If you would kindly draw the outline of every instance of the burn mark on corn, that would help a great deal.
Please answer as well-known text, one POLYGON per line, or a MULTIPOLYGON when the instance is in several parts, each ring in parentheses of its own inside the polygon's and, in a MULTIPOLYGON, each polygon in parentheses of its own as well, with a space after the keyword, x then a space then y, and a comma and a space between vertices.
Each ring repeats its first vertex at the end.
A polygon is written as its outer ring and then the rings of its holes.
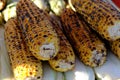
POLYGON ((32 37, 29 37, 30 42, 34 42, 33 41, 32 37))
POLYGON ((57 55, 55 58, 54 56, 54 60, 58 60, 58 59, 57 55))
POLYGON ((67 30, 71 32, 72 30, 69 24, 68 23, 67 30))
POLYGON ((57 68, 59 68, 59 66, 54 67, 57 68))
POLYGON ((72 62, 70 62, 70 65, 74 65, 74 63, 72 62))
POLYGON ((22 14, 21 19, 24 20, 25 18, 24 14, 23 16, 22 14))
POLYGON ((34 37, 34 38, 38 37, 38 35, 37 33, 34 37))
POLYGON ((40 76, 38 76, 37 79, 40 79, 40 76))
MULTIPOLYGON (((49 55, 50 58, 52 59, 54 56, 53 55, 49 55)), ((54 53, 53 52, 53 54, 54 54, 54 53)))
POLYGON ((43 35, 43 37, 49 37, 47 35, 43 35))
POLYGON ((39 45, 42 43, 39 41, 38 44, 39 45))

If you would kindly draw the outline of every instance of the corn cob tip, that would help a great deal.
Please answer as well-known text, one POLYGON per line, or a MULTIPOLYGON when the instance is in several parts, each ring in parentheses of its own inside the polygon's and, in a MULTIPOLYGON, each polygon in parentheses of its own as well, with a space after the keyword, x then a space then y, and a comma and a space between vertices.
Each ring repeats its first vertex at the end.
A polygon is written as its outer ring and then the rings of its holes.
POLYGON ((95 64, 93 65, 97 66, 101 66, 106 60, 106 51, 104 50, 101 51, 93 50, 92 54, 93 54, 90 61, 94 62, 95 64))
POLYGON ((57 60, 55 62, 55 57, 53 60, 49 60, 49 63, 54 70, 61 72, 65 72, 71 70, 75 67, 75 59, 73 62, 73 59, 70 61, 71 60, 67 61, 63 59, 57 60))
POLYGON ((40 47, 40 55, 46 58, 53 57, 53 56, 55 53, 55 48, 54 44, 50 43, 46 44, 45 44, 40 47))
POLYGON ((106 49, 104 45, 104 43, 103 45, 100 41, 100 44, 96 42, 95 41, 96 45, 94 46, 93 47, 94 44, 93 42, 93 45, 90 46, 92 47, 88 49, 87 46, 85 49, 81 50, 82 53, 79 54, 80 60, 86 65, 91 67, 95 67, 103 65, 106 61, 106 56, 107 54, 106 49), (86 49, 87 49, 87 50, 86 51, 86 49), (84 51, 85 52, 83 52, 83 51, 84 51))
POLYGON ((111 37, 112 40, 114 41, 120 37, 120 22, 115 22, 114 25, 110 26, 110 28, 108 28, 108 32, 111 37))

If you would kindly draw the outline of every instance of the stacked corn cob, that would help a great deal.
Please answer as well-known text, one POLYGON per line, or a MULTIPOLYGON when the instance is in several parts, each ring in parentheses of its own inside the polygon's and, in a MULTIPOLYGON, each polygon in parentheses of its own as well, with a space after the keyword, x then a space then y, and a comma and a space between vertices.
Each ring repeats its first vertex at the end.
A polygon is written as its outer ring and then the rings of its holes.
POLYGON ((26 42, 28 47, 29 47, 29 49, 34 56, 41 60, 48 60, 56 56, 59 50, 59 39, 56 32, 53 28, 52 26, 55 26, 52 24, 51 23, 49 19, 50 18, 48 14, 44 11, 38 8, 32 1, 26 0, 20 0, 17 5, 17 17, 19 21, 20 27, 21 30, 26 42))
POLYGON ((120 12, 114 7, 109 3, 105 2, 102 0, 70 0, 69 2, 73 5, 71 5, 74 10, 75 10, 83 16, 84 20, 90 24, 92 29, 93 29, 99 33, 102 37, 110 41, 113 41, 119 38, 120 38, 120 26, 119 28, 120 24, 120 12))
POLYGON ((31 52, 27 49, 21 35, 21 32, 18 27, 19 27, 16 19, 11 19, 6 23, 5 28, 5 39, 8 52, 12 66, 15 78, 15 79, 19 80, 30 79, 30 80, 32 79, 36 79, 41 80, 42 78, 42 65, 40 61, 35 58, 34 57, 31 52))
POLYGON ((46 12, 41 10, 37 7, 36 7, 34 3, 28 0, 20 0, 17 5, 17 18, 8 20, 5 26, 5 38, 8 51, 12 65, 13 70, 15 78, 15 79, 19 80, 30 79, 37 79, 41 80, 42 78, 42 67, 41 62, 37 59, 44 60, 48 60, 50 61, 49 62, 54 69, 60 71, 66 71, 71 70, 74 66, 75 60, 75 56, 71 46, 62 32, 58 25, 54 22, 52 24, 51 19, 51 17, 46 12), (59 49, 59 38, 61 38, 60 43, 60 52, 59 49), (53 28, 54 28, 56 29, 54 30, 53 28), (63 45, 64 43, 65 45, 65 46, 63 45), (49 60, 50 58, 52 60, 49 60), (22 5, 23 7, 20 6, 22 5), (52 26, 56 26, 54 27, 52 26), (56 34, 56 30, 57 32, 56 34), (58 37, 57 35, 58 33, 58 37), (59 53, 57 52, 59 51, 59 53), (57 54, 58 53, 58 56, 57 54), (57 66, 59 67, 56 67, 57 66))
POLYGON ((63 33, 60 27, 57 23, 57 21, 55 21, 56 17, 55 19, 55 15, 51 15, 51 19, 52 17, 51 22, 52 23, 54 24, 54 29, 57 31, 58 35, 59 39, 60 37, 60 49, 56 57, 52 59, 49 60, 49 62, 50 64, 53 69, 58 71, 63 72, 73 69, 73 68, 75 65, 75 55, 71 46, 69 42, 63 33))
MULTIPOLYGON (((98 32, 101 36, 107 40, 111 41, 110 42, 110 44, 111 48, 115 55, 116 55, 120 58, 119 50, 120 50, 119 46, 120 44, 120 39, 119 41, 120 35, 120 13, 118 8, 116 8, 108 2, 104 0, 69 0, 69 3, 72 9, 80 14, 81 14, 85 21, 89 23, 91 28, 98 32)), ((115 64, 111 64, 112 62, 107 61, 106 64, 101 67, 95 68, 95 72, 97 76, 98 77, 102 80, 117 80, 119 79, 118 74, 120 73, 114 72, 115 70, 111 69, 113 70, 111 70, 113 74, 112 76, 111 73, 108 69, 113 67, 112 66, 119 65, 119 64, 115 58, 114 55, 110 54, 108 55, 111 55, 107 58, 113 59, 114 63, 115 64), (107 73, 107 69, 108 70, 108 74, 106 74, 104 73, 107 73), (111 66, 109 66, 108 67, 109 63, 111 66), (103 75, 104 74, 104 77, 103 75)))
POLYGON ((106 48, 104 47, 104 43, 102 43, 102 41, 93 33, 91 31, 84 22, 80 19, 79 18, 75 12, 74 12, 70 9, 66 9, 61 16, 62 23, 64 24, 63 28, 66 34, 71 42, 71 43, 78 53, 79 57, 83 63, 84 62, 87 66, 88 65, 92 67, 99 66, 103 64, 105 62, 106 58, 106 48))
MULTIPOLYGON (((64 80, 63 74, 60 72, 65 72, 65 79, 67 80, 71 80, 75 79, 76 80, 80 79, 89 80, 94 80, 95 78, 92 69, 88 67, 94 67, 102 65, 106 60, 106 50, 102 41, 93 33, 91 31, 83 20, 78 17, 78 14, 74 12, 70 9, 67 9, 61 14, 62 24, 64 24, 63 29, 68 39, 67 39, 63 33, 61 28, 60 27, 57 23, 56 19, 51 18, 48 13, 43 10, 42 10, 35 6, 35 4, 31 1, 35 1, 36 0, 29 1, 31 0, 20 0, 17 5, 17 18, 11 19, 6 23, 5 28, 5 33, 6 43, 8 51, 12 65, 13 70, 16 80, 22 80, 27 79, 31 80, 32 79, 39 80, 43 79, 44 80, 64 80), (68 40, 71 42, 71 43, 77 52, 81 61, 86 64, 84 65, 78 62, 77 58, 75 63, 75 55, 70 44, 68 40), (40 60, 45 60, 49 61, 50 66, 47 65, 46 62, 43 62, 43 70, 40 60), (51 66, 54 70, 53 70, 49 67, 51 66), (43 73, 42 71, 44 71, 44 76, 42 75, 43 73), (21 62, 24 65, 20 65, 21 62), (34 66, 38 66, 39 67, 34 67, 34 66), (40 70, 35 70, 35 69, 39 69, 40 70), (86 67, 85 65, 86 65, 89 65, 86 67), (55 71, 60 71, 58 72, 55 71), (83 76, 81 77, 78 76, 83 76)), ((79 1, 80 2, 83 2, 78 0, 76 0, 77 3, 74 4, 75 0, 73 0, 71 6, 78 12, 82 15, 86 22, 88 22, 92 28, 93 29, 97 31, 106 39, 110 41, 117 40, 113 42, 111 42, 112 49, 114 53, 118 56, 119 56, 119 31, 117 33, 117 28, 119 29, 119 27, 114 27, 114 23, 113 25, 109 25, 109 21, 107 21, 106 22, 105 28, 100 28, 100 24, 101 25, 103 26, 101 18, 103 18, 103 21, 106 20, 106 15, 104 19, 102 15, 100 19, 100 23, 92 22, 91 19, 97 22, 98 18, 94 19, 90 17, 89 15, 89 19, 86 19, 87 14, 89 9, 85 8, 84 9, 84 5, 94 3, 93 7, 89 7, 92 9, 90 11, 95 12, 96 15, 101 15, 103 11, 106 9, 109 11, 107 15, 109 15, 111 20, 109 20, 118 25, 119 25, 119 12, 113 7, 109 5, 101 0, 91 1, 93 0, 84 0, 82 1, 86 4, 79 5, 79 1), (95 7, 94 6, 101 10, 102 10, 100 14, 96 12, 96 11, 91 8, 95 7), (113 34, 109 34, 107 33, 114 30, 113 34), (109 10, 113 9, 115 13, 113 14, 111 10, 109 10), (110 16, 115 16, 116 20, 112 17, 110 16), (98 27, 97 28, 93 25, 98 25, 98 27), (83 11, 81 13, 81 6, 83 11), (111 8, 110 9, 106 8, 106 7, 110 7, 111 8), (98 6, 95 4, 99 4, 98 6)), ((53 9, 51 10, 57 14, 60 15, 61 11, 57 13, 57 9, 53 9)), ((98 76, 100 71, 95 68, 95 72, 98 76)), ((63 4, 60 9, 66 6, 63 4)), ((50 4, 51 9, 53 5, 54 4, 50 4)), ((102 68, 102 69, 107 65, 103 65, 102 68)), ((14 7, 14 11, 16 11, 16 7, 14 7)), ((118 78, 119 78, 117 75, 113 75, 118 78)), ((54 0, 47 1, 49 2, 52 1, 54 2, 54 0)), ((116 79, 115 77, 112 79, 116 79)), ((58 2, 60 1, 55 0, 58 2)))

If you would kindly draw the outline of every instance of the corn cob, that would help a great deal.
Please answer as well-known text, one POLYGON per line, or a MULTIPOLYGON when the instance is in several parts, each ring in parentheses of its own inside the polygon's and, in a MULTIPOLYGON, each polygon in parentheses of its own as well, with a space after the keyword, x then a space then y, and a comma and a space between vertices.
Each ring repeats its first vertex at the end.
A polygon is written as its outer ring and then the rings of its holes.
POLYGON ((63 28, 66 34, 67 37, 68 35, 68 39, 72 42, 71 43, 76 50, 78 54, 81 61, 85 64, 92 67, 100 66, 101 65, 105 62, 106 58, 106 48, 104 47, 104 43, 102 43, 102 41, 93 33, 91 31, 87 25, 81 20, 83 19, 78 19, 80 18, 76 15, 78 14, 74 12, 70 9, 67 9, 62 13, 61 18, 63 24, 64 24, 63 28))
POLYGON ((60 49, 56 57, 52 59, 49 60, 49 63, 52 68, 57 71, 63 72, 73 69, 75 65, 75 55, 71 46, 69 42, 63 33, 59 25, 59 23, 58 25, 56 20, 55 22, 56 17, 55 19, 56 16, 52 14, 51 17, 51 19, 52 17, 51 22, 55 25, 53 26, 54 28, 57 32, 58 36, 60 39, 60 49))
POLYGON ((42 78, 42 66, 41 61, 37 60, 27 48, 23 40, 21 35, 21 31, 19 30, 18 25, 17 19, 13 18, 15 19, 12 19, 8 20, 8 21, 5 25, 5 39, 8 52, 9 56, 10 56, 10 60, 12 65, 13 72, 16 80, 41 80, 42 78))
POLYGON ((114 54, 120 59, 120 39, 117 40, 112 42, 110 42, 111 49, 114 54))
POLYGON ((92 29, 93 29, 99 33, 102 37, 110 41, 113 41, 119 38, 120 38, 120 26, 119 28, 120 24, 120 12, 114 7, 109 3, 102 0, 71 0, 68 2, 72 4, 72 8, 73 8, 79 13, 83 16, 84 20, 90 24, 92 29))
POLYGON ((35 57, 41 60, 48 60, 56 56, 59 50, 59 39, 56 32, 53 28, 52 26, 53 26, 49 19, 51 17, 46 12, 38 8, 32 1, 28 0, 20 0, 17 5, 17 15, 19 22, 20 20, 19 25, 21 25, 20 28, 21 29, 26 42, 29 48, 29 49, 35 57))

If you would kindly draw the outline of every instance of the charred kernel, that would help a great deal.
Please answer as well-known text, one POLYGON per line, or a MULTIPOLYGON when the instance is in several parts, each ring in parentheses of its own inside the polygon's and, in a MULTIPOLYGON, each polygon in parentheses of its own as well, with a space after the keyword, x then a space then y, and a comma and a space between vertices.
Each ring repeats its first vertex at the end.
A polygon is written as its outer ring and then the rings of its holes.
POLYGON ((15 47, 19 50, 20 48, 21 50, 21 46, 20 46, 15 47))
POLYGON ((57 68, 59 68, 59 66, 54 67, 57 68))
POLYGON ((33 39, 32 38, 32 37, 29 38, 30 40, 31 43, 33 39))
POLYGON ((97 49, 95 48, 97 47, 94 47, 93 46, 92 51, 97 49))
POLYGON ((58 58, 59 57, 55 57, 54 60, 57 60, 58 58))
POLYGON ((114 24, 111 20, 111 23, 110 21, 111 25, 115 25, 114 24))
POLYGON ((46 35, 42 36, 45 37, 49 37, 46 35))
POLYGON ((37 33, 34 37, 34 38, 38 37, 37 33))
POLYGON ((40 76, 38 76, 37 79, 40 79, 40 76))
POLYGON ((32 75, 32 72, 29 72, 30 75, 32 75))
POLYGON ((72 65, 75 63, 71 62, 69 63, 72 65))
POLYGON ((105 50, 101 50, 102 54, 104 51, 105 50))

